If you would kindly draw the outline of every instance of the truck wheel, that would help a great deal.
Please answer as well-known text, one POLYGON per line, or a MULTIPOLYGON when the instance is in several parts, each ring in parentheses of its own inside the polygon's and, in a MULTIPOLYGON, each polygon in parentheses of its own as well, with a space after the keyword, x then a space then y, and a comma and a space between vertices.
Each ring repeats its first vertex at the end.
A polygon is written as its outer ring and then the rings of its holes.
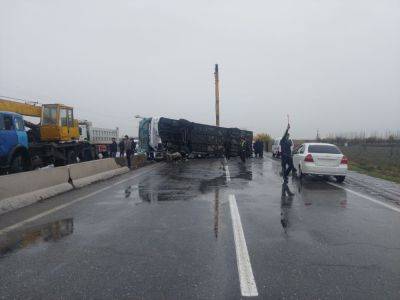
POLYGON ((83 152, 83 161, 89 161, 93 159, 91 152, 89 149, 85 149, 83 152))
POLYGON ((73 164, 77 163, 77 156, 75 152, 76 151, 69 151, 67 155, 67 164, 73 164))
POLYGON ((13 158, 11 162, 11 164, 10 169, 12 173, 14 173, 23 172, 25 169, 25 164, 24 166, 25 161, 23 156, 21 153, 17 153, 13 158))

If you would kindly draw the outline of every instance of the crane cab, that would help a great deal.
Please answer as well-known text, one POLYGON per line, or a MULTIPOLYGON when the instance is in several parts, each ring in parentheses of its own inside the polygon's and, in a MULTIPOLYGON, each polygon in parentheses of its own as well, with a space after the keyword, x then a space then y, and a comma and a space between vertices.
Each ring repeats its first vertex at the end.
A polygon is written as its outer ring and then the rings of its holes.
POLYGON ((73 108, 71 107, 60 104, 44 104, 42 107, 42 111, 40 131, 41 141, 64 141, 79 140, 79 129, 77 120, 74 120, 73 113, 73 108))

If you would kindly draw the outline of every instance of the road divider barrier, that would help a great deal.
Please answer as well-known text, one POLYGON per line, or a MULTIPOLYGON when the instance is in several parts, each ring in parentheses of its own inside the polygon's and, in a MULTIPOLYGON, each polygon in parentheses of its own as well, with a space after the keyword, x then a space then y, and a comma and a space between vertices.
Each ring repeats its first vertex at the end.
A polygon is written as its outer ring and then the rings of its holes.
POLYGON ((69 165, 69 169, 71 181, 72 185, 76 188, 82 187, 97 181, 104 180, 108 179, 114 176, 129 172, 129 167, 122 167, 118 164, 114 158, 108 158, 99 160, 85 162, 77 164, 69 165))
MULTIPOLYGON (((38 170, 14 174, 0 176, 0 215, 6 212, 17 209, 71 190, 75 188, 79 188, 101 180, 105 180, 115 176, 129 172, 129 169, 124 158, 108 158, 53 168, 46 168, 38 170)), ((136 155, 133 159, 133 168, 137 168, 145 165, 146 161, 145 155, 136 155)))
POLYGON ((62 166, 64 167, 50 168, 20 173, 0 176, 0 214, 5 212, 23 207, 56 195, 74 189, 69 182, 69 173, 68 166, 62 166))

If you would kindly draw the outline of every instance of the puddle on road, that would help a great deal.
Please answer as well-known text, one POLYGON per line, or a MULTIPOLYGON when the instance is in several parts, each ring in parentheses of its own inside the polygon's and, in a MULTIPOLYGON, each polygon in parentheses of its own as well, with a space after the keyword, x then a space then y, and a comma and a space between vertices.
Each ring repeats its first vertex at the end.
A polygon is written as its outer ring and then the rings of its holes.
MULTIPOLYGON (((168 173, 163 176, 157 176, 150 180, 144 180, 138 183, 138 195, 142 201, 150 203, 168 201, 182 201, 191 200, 195 198, 202 197, 206 194, 212 193, 216 187, 226 186, 227 182, 226 175, 220 170, 210 173, 207 169, 191 170, 182 170, 170 169, 168 173)), ((130 195, 129 189, 125 191, 126 195, 130 195)))
POLYGON ((24 248, 36 243, 56 241, 60 239, 73 233, 73 218, 68 218, 49 223, 44 224, 29 228, 23 231, 15 233, 10 233, 0 237, 0 258, 11 252, 24 248))
POLYGON ((347 208, 347 194, 345 190, 341 189, 335 188, 327 184, 325 179, 321 177, 307 177, 301 179, 293 178, 293 182, 296 189, 300 198, 303 202, 305 206, 310 206, 314 204, 329 207, 336 207, 347 208))
POLYGON ((235 166, 232 166, 230 171, 232 180, 233 179, 242 179, 246 180, 251 181, 253 180, 253 176, 252 165, 250 164, 244 164, 240 162, 239 161, 238 166, 236 170, 235 166))
POLYGON ((281 224, 286 234, 288 228, 290 224, 289 220, 291 208, 292 208, 293 200, 293 195, 289 188, 287 184, 283 183, 282 185, 281 198, 281 224))
POLYGON ((221 176, 209 179, 205 179, 200 181, 199 189, 201 193, 204 193, 212 191, 212 190, 221 186, 226 186, 226 177, 225 175, 221 175, 221 176))
POLYGON ((214 198, 214 232, 215 238, 218 238, 219 222, 219 208, 220 204, 219 197, 219 188, 217 188, 215 189, 214 198))

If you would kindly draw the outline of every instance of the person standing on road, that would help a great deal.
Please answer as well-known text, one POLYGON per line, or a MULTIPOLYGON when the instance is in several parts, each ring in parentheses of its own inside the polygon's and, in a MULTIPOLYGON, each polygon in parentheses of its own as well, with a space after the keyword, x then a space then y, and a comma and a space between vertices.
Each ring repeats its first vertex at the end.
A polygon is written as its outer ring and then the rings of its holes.
POLYGON ((119 145, 120 157, 124 157, 125 148, 124 147, 124 139, 120 139, 122 140, 120 141, 118 147, 119 145))
POLYGON ((125 135, 125 139, 123 140, 124 144, 124 148, 126 152, 127 161, 127 165, 130 169, 131 167, 131 158, 133 146, 132 145, 132 140, 127 136, 129 135, 125 135))
POLYGON ((111 157, 115 158, 116 156, 116 154, 118 150, 118 146, 116 142, 116 139, 114 138, 112 138, 112 142, 110 146, 110 151, 111 157))
POLYGON ((294 169, 291 150, 292 145, 292 141, 289 138, 289 134, 290 124, 288 124, 287 128, 280 142, 281 150, 281 157, 282 169, 284 181, 286 183, 288 183, 288 176, 293 169, 294 169))
POLYGON ((262 158, 263 158, 264 144, 265 143, 261 140, 259 140, 259 148, 258 153, 259 151, 259 157, 262 158))
POLYGON ((253 144, 254 157, 257 158, 258 150, 258 140, 256 140, 253 144))
POLYGON ((226 140, 224 145, 225 155, 226 159, 228 160, 230 159, 231 151, 231 144, 230 140, 226 140))
POLYGON ((240 153, 239 154, 242 161, 244 163, 246 159, 246 142, 244 138, 242 138, 240 139, 239 150, 240 153))
POLYGON ((255 141, 254 146, 255 157, 257 157, 262 158, 263 156, 263 142, 259 139, 255 141))

